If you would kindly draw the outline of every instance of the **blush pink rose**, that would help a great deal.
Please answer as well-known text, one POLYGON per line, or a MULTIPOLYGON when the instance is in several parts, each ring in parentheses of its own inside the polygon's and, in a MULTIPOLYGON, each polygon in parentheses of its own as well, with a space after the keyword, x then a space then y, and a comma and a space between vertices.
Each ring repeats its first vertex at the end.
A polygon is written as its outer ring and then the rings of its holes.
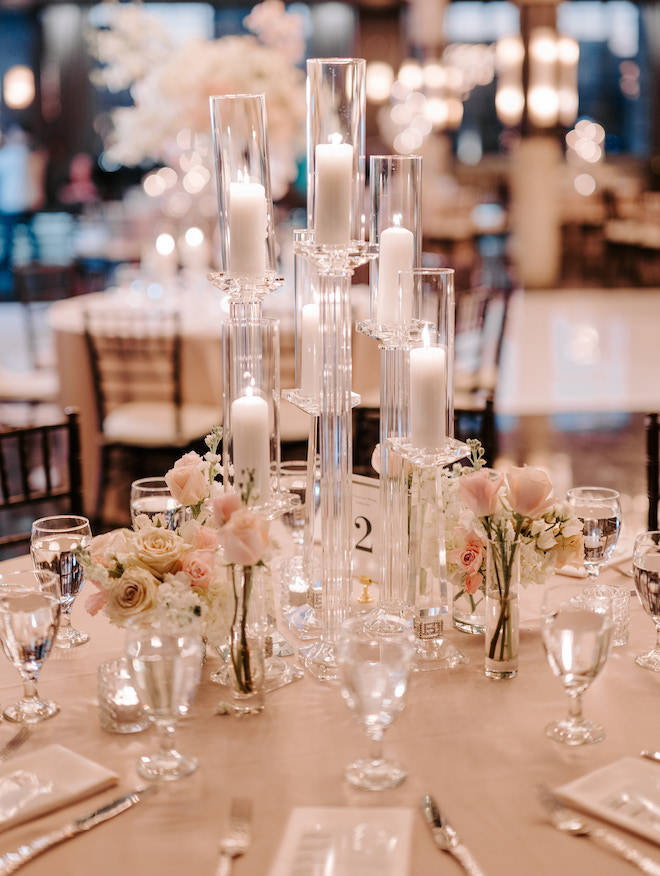
POLYGON ((184 505, 189 506, 197 505, 207 497, 208 491, 207 479, 202 469, 202 459, 196 452, 192 451, 180 458, 170 470, 165 474, 165 480, 172 496, 184 505))
POLYGON ((242 507, 242 501, 240 495, 235 492, 226 492, 215 497, 212 501, 212 508, 215 521, 218 527, 223 527, 229 520, 232 515, 242 507))
POLYGON ((125 536, 125 530, 121 529, 116 529, 96 536, 90 541, 89 550, 91 559, 94 564, 104 566, 106 569, 113 561, 115 556, 122 554, 126 554, 129 550, 128 543, 125 536))
POLYGON ((194 524, 186 537, 194 550, 213 550, 218 547, 218 532, 212 527, 203 525, 195 521, 190 521, 190 524, 194 524))
POLYGON ((527 466, 509 468, 506 475, 509 491, 509 497, 512 509, 516 513, 529 518, 536 517, 545 511, 552 503, 552 484, 547 473, 540 469, 527 466))
POLYGON ((213 578, 215 562, 215 552, 212 550, 193 550, 184 557, 181 568, 181 571, 187 575, 190 580, 191 586, 207 589, 213 578))
POLYGON ((478 572, 481 566, 485 554, 483 546, 480 539, 476 533, 472 532, 466 534, 465 541, 460 547, 450 551, 449 558, 451 562, 459 566, 462 572, 469 574, 478 572))
POLYGON ((91 616, 95 616, 107 603, 107 594, 104 588, 96 582, 92 580, 91 583, 97 588, 96 592, 90 594, 85 602, 85 609, 91 616))
POLYGON ((471 511, 479 518, 487 517, 492 515, 498 510, 498 492, 503 482, 504 475, 496 473, 489 469, 481 469, 461 476, 458 480, 458 491, 460 499, 466 506, 471 511))
POLYGON ((230 564, 237 564, 245 566, 254 565, 261 560, 268 546, 268 521, 261 515, 252 510, 246 508, 242 508, 232 513, 227 523, 220 529, 219 534, 220 545, 225 553, 226 562, 230 564))

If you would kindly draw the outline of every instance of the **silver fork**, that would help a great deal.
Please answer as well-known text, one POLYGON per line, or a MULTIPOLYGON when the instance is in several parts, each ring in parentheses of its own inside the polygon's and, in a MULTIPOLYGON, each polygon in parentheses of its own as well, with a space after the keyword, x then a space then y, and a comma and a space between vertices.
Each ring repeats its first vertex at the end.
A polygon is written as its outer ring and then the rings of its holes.
POLYGON ((251 801, 245 798, 235 798, 232 802, 229 823, 226 831, 219 841, 220 859, 216 872, 216 876, 230 876, 234 859, 244 854, 250 845, 251 837, 251 827, 252 805, 251 801))
POLYGON ((10 758, 17 749, 26 741, 29 736, 29 730, 25 725, 21 725, 20 729, 8 741, 0 750, 0 762, 4 761, 10 758))
POLYGON ((537 789, 540 798, 555 828, 572 835, 589 837, 597 840, 604 846, 636 866, 642 871, 650 876, 660 876, 660 862, 642 854, 633 846, 614 832, 588 823, 576 812, 563 804, 559 798, 545 785, 538 785, 537 789))

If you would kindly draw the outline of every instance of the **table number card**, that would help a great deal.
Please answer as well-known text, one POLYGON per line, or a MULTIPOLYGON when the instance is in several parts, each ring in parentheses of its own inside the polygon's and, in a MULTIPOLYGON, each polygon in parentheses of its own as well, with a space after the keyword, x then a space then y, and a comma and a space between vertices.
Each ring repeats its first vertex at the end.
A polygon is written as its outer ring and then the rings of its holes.
POLYGON ((353 575, 356 579, 364 574, 376 582, 379 576, 379 539, 380 525, 379 521, 380 511, 380 482, 378 478, 371 478, 353 474, 352 485, 352 506, 353 514, 352 537, 353 559, 353 575))

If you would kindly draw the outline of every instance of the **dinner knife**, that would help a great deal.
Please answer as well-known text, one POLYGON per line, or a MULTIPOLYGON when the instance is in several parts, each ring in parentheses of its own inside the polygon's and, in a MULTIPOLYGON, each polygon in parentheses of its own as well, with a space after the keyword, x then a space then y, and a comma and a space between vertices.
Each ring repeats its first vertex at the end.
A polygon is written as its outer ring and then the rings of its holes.
POLYGON ((434 800, 429 794, 421 799, 421 808, 433 837, 438 847, 451 855, 458 861, 469 876, 484 876, 483 872, 475 860, 468 848, 464 845, 456 831, 449 823, 444 815, 438 808, 434 800))
POLYGON ((154 790, 154 786, 148 786, 131 791, 108 804, 84 816, 72 820, 60 828, 40 836, 28 843, 20 846, 16 849, 6 853, 0 857, 0 876, 13 873, 34 858, 50 848, 60 843, 92 828, 125 811, 137 803, 147 794, 154 790))

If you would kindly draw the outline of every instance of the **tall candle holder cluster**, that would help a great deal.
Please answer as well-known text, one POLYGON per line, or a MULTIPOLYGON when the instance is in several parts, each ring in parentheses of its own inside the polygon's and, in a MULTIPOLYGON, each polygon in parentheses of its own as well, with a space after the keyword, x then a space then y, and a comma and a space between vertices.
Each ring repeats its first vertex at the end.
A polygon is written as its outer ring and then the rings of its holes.
MULTIPOLYGON (((365 178, 365 60, 342 58, 307 61, 307 228, 294 233, 295 272, 296 386, 282 395, 310 416, 307 496, 314 495, 317 457, 320 471, 320 559, 315 558, 313 501, 307 504, 303 555, 291 561, 287 571, 307 588, 310 603, 295 623, 298 634, 315 640, 300 652, 305 667, 321 681, 338 678, 335 649, 341 625, 350 613, 352 574, 352 409, 361 400, 352 390, 350 290, 354 268, 371 261, 371 303, 369 319, 357 324, 357 329, 379 342, 381 354, 380 415, 380 501, 381 513, 380 600, 368 623, 386 629, 393 615, 411 618, 417 634, 417 669, 453 666, 465 659, 442 635, 444 618, 449 614, 440 467, 470 454, 467 446, 453 439, 452 380, 453 348, 453 270, 421 270, 421 157, 373 156, 370 165, 371 212, 370 243, 365 240, 365 213, 362 206, 365 178)), ((281 282, 276 273, 263 96, 249 95, 210 99, 218 167, 218 191, 222 237, 222 269, 210 279, 230 297, 230 317, 224 337, 224 453, 226 483, 240 487, 246 472, 279 469, 277 325, 262 318, 262 299, 281 282)), ((258 500, 273 517, 283 502, 277 486, 264 477, 257 484, 258 500)))
MULTIPOLYGON (((241 493, 269 519, 280 516, 300 503, 299 497, 280 488, 280 370, 279 321, 263 317, 263 299, 283 282, 276 272, 274 216, 270 182, 265 100, 264 94, 210 96, 211 121, 216 162, 221 247, 219 272, 209 275, 209 281, 228 295, 229 317, 222 327, 223 369, 223 431, 222 458, 224 487, 241 493)), ((269 668, 273 686, 279 686, 297 675, 281 661, 271 659, 269 668)))

